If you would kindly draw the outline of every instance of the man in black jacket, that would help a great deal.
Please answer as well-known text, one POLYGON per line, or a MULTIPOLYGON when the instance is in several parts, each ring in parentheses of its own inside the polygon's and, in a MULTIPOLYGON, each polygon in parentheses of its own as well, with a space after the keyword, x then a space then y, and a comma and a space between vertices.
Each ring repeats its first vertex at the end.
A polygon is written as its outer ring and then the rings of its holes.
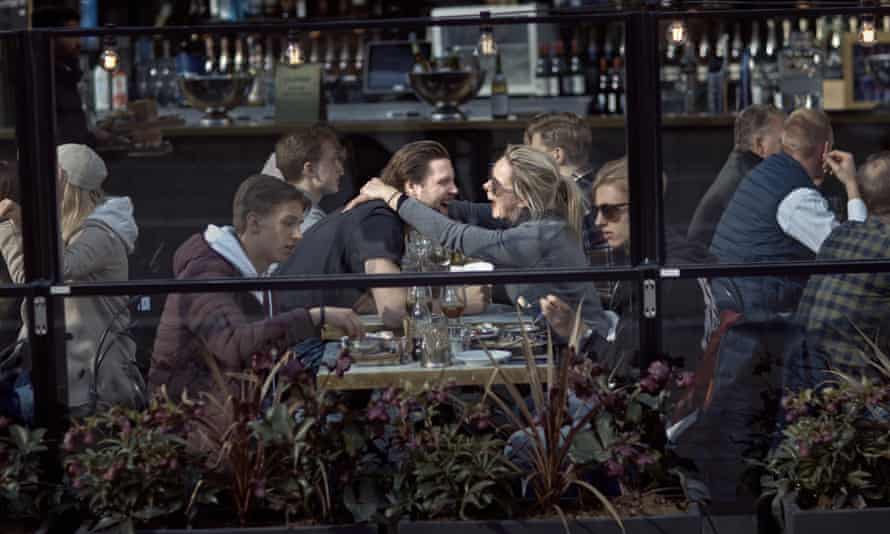
MULTIPOLYGON (((55 80, 56 122, 56 144, 82 144, 95 147, 97 143, 104 143, 112 139, 112 135, 103 129, 90 130, 78 87, 83 74, 79 66, 80 44, 80 37, 58 37, 53 39, 55 59, 54 76, 55 80)), ((36 28, 79 28, 80 16, 76 10, 60 6, 55 6, 35 10, 32 19, 32 26, 36 28)))
POLYGON ((781 140, 785 115, 772 105, 753 105, 740 112, 735 121, 734 138, 735 146, 714 182, 712 183, 696 209, 688 230, 687 239, 698 243, 706 248, 710 246, 717 225, 742 179, 764 159, 778 152, 781 147, 781 140))

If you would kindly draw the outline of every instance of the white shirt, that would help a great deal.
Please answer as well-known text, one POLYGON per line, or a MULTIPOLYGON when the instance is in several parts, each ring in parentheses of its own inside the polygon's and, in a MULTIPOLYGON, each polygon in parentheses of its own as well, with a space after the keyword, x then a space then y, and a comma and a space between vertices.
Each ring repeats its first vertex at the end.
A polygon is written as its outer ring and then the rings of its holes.
MULTIPOLYGON (((788 235, 801 243, 815 253, 819 252, 822 244, 834 228, 841 224, 829 208, 827 201, 821 193, 814 189, 808 188, 798 188, 789 193, 779 204, 777 212, 777 221, 781 229, 788 235)), ((859 198, 849 199, 847 206, 848 220, 852 221, 865 222, 868 214, 866 204, 859 198)))

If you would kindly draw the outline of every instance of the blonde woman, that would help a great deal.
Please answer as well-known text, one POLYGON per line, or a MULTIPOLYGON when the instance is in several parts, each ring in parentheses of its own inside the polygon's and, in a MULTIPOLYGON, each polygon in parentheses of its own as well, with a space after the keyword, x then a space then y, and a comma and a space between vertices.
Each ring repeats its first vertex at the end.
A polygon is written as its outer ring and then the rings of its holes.
MULTIPOLYGON (((503 269, 587 267, 587 263, 581 243, 581 229, 584 210, 579 190, 573 182, 561 176, 556 162, 546 153, 524 145, 509 146, 494 166, 489 179, 484 185, 490 205, 455 201, 448 204, 448 217, 405 195, 378 179, 372 179, 362 188, 359 196, 351 202, 348 208, 369 200, 379 199, 384 201, 407 223, 429 238, 449 249, 458 250, 467 256, 486 260, 503 269)), ((597 331, 606 332, 606 322, 598 299, 588 283, 552 281, 538 284, 517 283, 506 285, 507 293, 515 303, 520 297, 535 307, 540 298, 548 294, 555 294, 568 303, 576 306, 583 298, 585 319, 599 327, 597 331)))
MULTIPOLYGON (((66 144, 57 148, 61 225, 63 245, 63 277, 66 282, 114 282, 128 280, 128 255, 133 251, 138 232, 130 199, 126 197, 106 197, 101 186, 107 176, 107 169, 101 158, 86 145, 66 144)), ((130 322, 127 296, 65 299, 65 326, 67 335, 68 399, 69 407, 75 416, 95 411, 97 402, 137 405, 143 401, 145 388, 143 380, 135 364, 135 342, 123 333, 130 322), (98 379, 93 375, 98 366, 98 379)), ((0 216, 7 219, 0 223, 0 251, 8 265, 14 282, 24 283, 20 212, 18 206, 9 198, 0 201, 0 216)), ((25 337, 24 327, 20 339, 25 337)))

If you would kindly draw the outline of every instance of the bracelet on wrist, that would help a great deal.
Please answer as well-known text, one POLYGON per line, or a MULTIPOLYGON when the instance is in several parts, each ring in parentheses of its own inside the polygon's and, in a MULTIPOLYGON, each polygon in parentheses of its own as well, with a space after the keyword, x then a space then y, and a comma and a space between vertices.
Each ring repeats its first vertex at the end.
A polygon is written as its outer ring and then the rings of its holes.
POLYGON ((386 204, 391 207, 393 199, 397 197, 400 193, 399 191, 396 191, 387 199, 386 204))

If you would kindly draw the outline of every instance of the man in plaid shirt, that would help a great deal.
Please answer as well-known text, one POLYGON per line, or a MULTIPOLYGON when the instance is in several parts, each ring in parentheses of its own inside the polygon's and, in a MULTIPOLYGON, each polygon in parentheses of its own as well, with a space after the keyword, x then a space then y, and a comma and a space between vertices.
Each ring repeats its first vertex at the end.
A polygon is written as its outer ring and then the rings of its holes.
MULTIPOLYGON (((797 312, 798 323, 805 329, 805 353, 808 363, 794 372, 815 372, 805 386, 814 386, 828 377, 823 371, 832 368, 855 375, 874 373, 861 356, 873 354, 866 336, 884 350, 888 347, 885 330, 888 322, 888 305, 890 301, 890 272, 872 272, 868 273, 846 273, 812 276, 808 282, 797 312)), ((834 229, 819 250, 818 260, 860 260, 890 258, 890 152, 881 152, 870 157, 860 168, 857 177, 862 197, 868 207, 870 217, 864 222, 847 222, 834 229)))
POLYGON ((592 136, 589 126, 577 114, 565 112, 542 113, 531 120, 524 133, 524 143, 547 153, 557 162, 564 177, 569 177, 578 185, 584 199, 586 212, 583 221, 583 234, 582 239, 585 253, 592 265, 606 266, 611 264, 611 256, 608 245, 595 223, 595 217, 590 214, 591 188, 594 178, 594 170, 590 163, 590 155, 592 147, 592 136))

